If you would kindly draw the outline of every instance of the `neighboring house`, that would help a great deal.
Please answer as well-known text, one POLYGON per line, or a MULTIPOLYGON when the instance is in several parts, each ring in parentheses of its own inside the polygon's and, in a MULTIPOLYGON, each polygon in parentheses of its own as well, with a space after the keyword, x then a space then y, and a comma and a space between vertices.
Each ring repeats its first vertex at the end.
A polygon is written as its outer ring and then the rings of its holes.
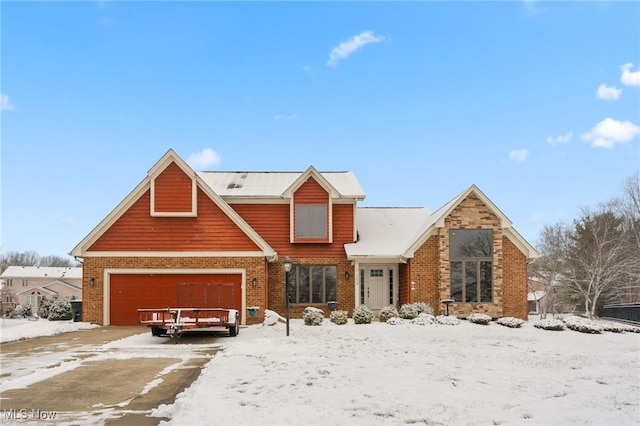
POLYGON ((12 291, 11 305, 31 306, 33 312, 37 313, 41 300, 45 296, 49 299, 55 297, 78 300, 82 299, 82 267, 44 267, 22 266, 9 266, 0 276, 4 283, 5 288, 12 291))
POLYGON ((474 184, 434 212, 424 208, 358 208, 365 195, 353 172, 320 172, 311 166, 305 172, 196 172, 171 149, 151 169, 140 184, 69 253, 83 261, 83 320, 103 324, 137 324, 136 308, 155 308, 179 305, 235 307, 240 310, 244 324, 248 306, 258 306, 262 316, 265 308, 285 313, 285 277, 282 260, 289 256, 294 266, 288 280, 292 316, 299 318, 307 305, 328 310, 327 303, 336 300, 338 309, 349 311, 364 303, 373 309, 419 301, 428 303, 439 313, 444 313, 443 299, 455 299, 448 312, 463 318, 476 311, 496 317, 511 316, 527 319, 527 263, 538 255, 532 246, 517 233, 508 219, 474 184), (217 300, 206 300, 207 288, 218 288, 217 300))
POLYGON ((528 303, 528 308, 529 314, 539 314, 543 311, 546 300, 546 292, 539 290, 535 291, 529 292, 527 297, 528 303))

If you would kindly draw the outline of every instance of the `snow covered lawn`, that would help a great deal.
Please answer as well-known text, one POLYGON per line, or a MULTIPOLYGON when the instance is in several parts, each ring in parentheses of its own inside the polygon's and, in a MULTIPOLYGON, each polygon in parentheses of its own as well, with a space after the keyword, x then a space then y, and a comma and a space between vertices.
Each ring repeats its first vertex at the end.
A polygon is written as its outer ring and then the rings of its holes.
POLYGON ((161 406, 152 414, 171 417, 169 424, 184 425, 228 424, 241 425, 393 425, 405 424, 452 425, 513 425, 640 425, 640 335, 633 333, 584 334, 569 330, 551 331, 534 328, 532 320, 519 328, 508 328, 497 324, 479 325, 464 321, 455 326, 402 324, 393 326, 377 322, 367 325, 336 325, 325 320, 322 326, 305 326, 301 320, 291 320, 291 337, 285 337, 284 325, 268 326, 256 325, 242 330, 237 338, 229 339, 225 349, 213 358, 193 385, 180 395, 174 404, 161 406))
POLYGON ((0 319, 0 342, 2 343, 42 336, 49 336, 77 330, 99 327, 96 325, 84 322, 60 321, 51 321, 44 319, 40 319, 36 321, 25 319, 0 319))

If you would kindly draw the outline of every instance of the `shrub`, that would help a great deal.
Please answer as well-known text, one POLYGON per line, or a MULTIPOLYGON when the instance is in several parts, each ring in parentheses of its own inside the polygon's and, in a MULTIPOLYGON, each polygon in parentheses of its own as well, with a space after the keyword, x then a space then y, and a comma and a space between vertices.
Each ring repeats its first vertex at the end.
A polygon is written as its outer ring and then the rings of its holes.
POLYGON ((13 309, 10 314, 10 318, 16 319, 19 318, 23 318, 24 316, 24 308, 20 305, 16 305, 13 309))
POLYGON ((24 309, 23 316, 25 317, 29 317, 33 316, 32 309, 31 305, 27 305, 24 309))
POLYGON ((588 319, 575 316, 570 316, 563 319, 563 321, 568 328, 572 330, 584 333, 599 334, 603 331, 603 327, 593 321, 588 319))
POLYGON ((343 325, 347 323, 348 319, 348 315, 347 311, 337 310, 330 312, 330 321, 335 324, 339 325, 343 325))
POLYGON ((496 322, 497 323, 504 326, 512 328, 518 328, 522 326, 525 322, 526 321, 517 318, 511 317, 501 317, 503 318, 499 318, 496 322))
POLYGON ((435 318, 433 315, 422 312, 417 317, 410 321, 412 324, 421 325, 429 325, 434 323, 435 318))
POLYGON ((457 325, 461 322, 460 321, 457 317, 453 316, 449 316, 442 315, 435 317, 435 321, 437 324, 444 325, 457 325))
POLYGON ((63 320, 69 320, 73 318, 73 312, 69 300, 56 298, 52 302, 49 308, 49 313, 48 318, 50 321, 63 320))
POLYGON ((304 325, 317 326, 321 325, 324 319, 324 313, 321 309, 313 307, 306 307, 303 313, 304 325))
POLYGON ((49 314, 50 304, 51 306, 52 301, 45 296, 41 299, 40 306, 38 312, 39 317, 44 319, 48 318, 49 314))
POLYGON ((560 331, 565 330, 566 327, 563 321, 556 319, 545 319, 539 321, 534 324, 534 327, 546 330, 560 331))
POLYGON ((380 322, 387 322, 389 318, 397 317, 398 315, 398 310, 393 306, 387 306, 382 308, 378 316, 380 322))
POLYGON ((355 324, 370 324, 374 316, 370 308, 365 305, 361 305, 355 309, 353 313, 353 319, 355 324))
POLYGON ((433 315, 434 311, 432 307, 426 303, 422 302, 417 302, 415 303, 407 304, 403 304, 400 309, 398 313, 399 316, 404 319, 414 319, 418 317, 422 313, 433 315))
POLYGON ((490 323, 492 318, 488 315, 481 313, 473 313, 469 315, 468 320, 473 323, 484 325, 486 325, 490 323))
POLYGON ((390 325, 397 325, 404 324, 404 320, 398 317, 392 317, 387 320, 386 323, 390 325))
POLYGON ((609 321, 605 322, 602 322, 601 325, 604 331, 607 331, 617 333, 627 332, 640 333, 640 327, 638 327, 623 323, 619 323, 609 321))

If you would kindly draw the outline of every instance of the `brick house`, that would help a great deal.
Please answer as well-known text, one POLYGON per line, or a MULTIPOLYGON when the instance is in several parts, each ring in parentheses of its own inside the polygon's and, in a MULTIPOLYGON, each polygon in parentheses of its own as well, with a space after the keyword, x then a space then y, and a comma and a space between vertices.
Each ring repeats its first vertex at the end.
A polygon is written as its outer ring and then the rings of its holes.
POLYGON ((82 267, 45 267, 23 266, 9 266, 0 276, 9 299, 2 302, 10 306, 20 305, 24 307, 31 306, 33 313, 37 312, 43 297, 50 299, 55 297, 78 300, 82 299, 82 267))
POLYGON ((433 213, 426 208, 361 208, 356 205, 366 197, 353 172, 320 172, 311 166, 305 172, 196 172, 171 149, 150 170, 141 183, 69 253, 83 261, 83 320, 103 324, 136 324, 136 309, 181 305, 234 307, 240 310, 242 322, 246 323, 247 306, 259 306, 258 320, 266 308, 283 313, 285 302, 285 278, 282 260, 288 256, 295 266, 289 274, 289 292, 292 316, 299 317, 306 306, 314 306, 327 310, 327 302, 336 301, 339 309, 350 311, 364 303, 376 311, 385 306, 423 301, 444 313, 443 299, 454 299, 449 312, 462 317, 478 311, 495 317, 512 316, 527 319, 527 262, 538 254, 513 228, 510 221, 474 184, 433 213))

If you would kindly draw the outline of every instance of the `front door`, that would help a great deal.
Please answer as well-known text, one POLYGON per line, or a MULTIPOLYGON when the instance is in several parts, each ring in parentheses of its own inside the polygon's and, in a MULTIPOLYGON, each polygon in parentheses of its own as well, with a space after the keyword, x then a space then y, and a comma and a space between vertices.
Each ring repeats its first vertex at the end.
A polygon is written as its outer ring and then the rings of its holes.
POLYGON ((374 311, 378 311, 388 304, 388 285, 385 276, 386 268, 368 267, 367 280, 367 284, 366 288, 367 292, 367 305, 374 311))

